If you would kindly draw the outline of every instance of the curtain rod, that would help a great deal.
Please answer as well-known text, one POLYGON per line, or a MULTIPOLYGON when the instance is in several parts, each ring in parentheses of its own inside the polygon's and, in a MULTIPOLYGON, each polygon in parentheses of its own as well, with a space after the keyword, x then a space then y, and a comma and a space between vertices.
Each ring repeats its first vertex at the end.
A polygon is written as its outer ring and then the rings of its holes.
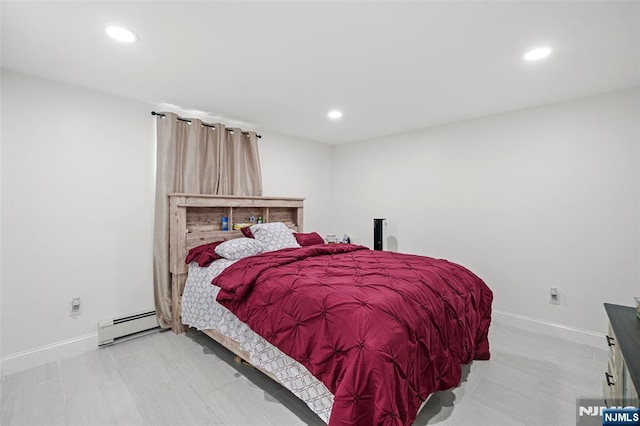
MULTIPOLYGON (((158 113, 152 110, 151 115, 165 117, 166 115, 162 113, 158 113)), ((180 121, 188 122, 188 123, 192 122, 192 120, 186 119, 178 116, 177 119, 180 121)), ((202 124, 204 127, 215 128, 215 125, 208 124, 203 122, 202 124)), ((250 133, 243 130, 242 134, 247 135, 250 133)), ((256 134, 257 139, 262 137, 262 136, 258 134, 256 134)), ((225 129, 228 131, 233 131, 230 129, 225 129)))

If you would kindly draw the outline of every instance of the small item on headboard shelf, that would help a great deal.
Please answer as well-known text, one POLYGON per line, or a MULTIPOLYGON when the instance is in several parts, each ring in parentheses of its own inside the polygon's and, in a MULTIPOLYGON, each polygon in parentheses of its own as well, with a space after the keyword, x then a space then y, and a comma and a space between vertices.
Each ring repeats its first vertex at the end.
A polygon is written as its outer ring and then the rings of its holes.
POLYGON ((224 231, 228 231, 229 229, 228 217, 224 216, 223 216, 221 220, 221 230, 224 231))
POLYGON ((239 230, 242 228, 251 226, 251 223, 236 223, 234 224, 233 225, 233 230, 239 230))
POLYGON ((331 244, 338 243, 338 239, 336 235, 334 234, 328 234, 326 238, 326 240, 327 244, 331 244))
POLYGON ((263 219, 262 216, 258 216, 257 222, 258 224, 262 224, 263 223, 263 219))

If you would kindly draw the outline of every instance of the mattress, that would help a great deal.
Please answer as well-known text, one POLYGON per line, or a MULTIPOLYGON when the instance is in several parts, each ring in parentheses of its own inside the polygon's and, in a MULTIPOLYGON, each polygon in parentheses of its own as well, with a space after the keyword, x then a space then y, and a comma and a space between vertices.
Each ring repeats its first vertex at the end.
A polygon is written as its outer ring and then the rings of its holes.
POLYGON ((199 267, 194 261, 190 264, 185 287, 182 298, 182 322, 199 330, 213 329, 238 342, 243 350, 250 354, 252 364, 271 373, 288 389, 310 407, 323 421, 328 422, 331 413, 334 397, 322 382, 317 379, 302 365, 276 348, 252 330, 248 325, 241 321, 226 308, 217 302, 216 298, 220 288, 212 285, 211 281, 227 267, 237 261, 220 259, 213 262, 207 267, 199 267))

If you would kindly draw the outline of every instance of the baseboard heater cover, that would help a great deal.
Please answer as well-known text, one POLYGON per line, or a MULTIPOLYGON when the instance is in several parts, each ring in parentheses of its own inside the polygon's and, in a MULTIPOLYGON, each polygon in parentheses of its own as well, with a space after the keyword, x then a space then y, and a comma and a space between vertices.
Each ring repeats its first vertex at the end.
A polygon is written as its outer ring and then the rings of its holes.
POLYGON ((155 310, 107 320, 102 320, 98 322, 98 347, 110 345, 122 340, 126 340, 139 335, 153 331, 160 328, 156 317, 156 312, 155 310))

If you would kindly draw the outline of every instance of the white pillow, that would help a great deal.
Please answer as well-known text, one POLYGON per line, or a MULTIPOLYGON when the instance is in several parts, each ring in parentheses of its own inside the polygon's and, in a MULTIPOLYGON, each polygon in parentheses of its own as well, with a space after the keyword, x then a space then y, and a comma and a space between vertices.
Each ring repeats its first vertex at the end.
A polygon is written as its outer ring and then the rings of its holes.
POLYGON ((237 238, 225 242, 219 245, 214 249, 217 255, 230 260, 237 260, 264 252, 264 246, 260 241, 250 238, 237 238))
POLYGON ((279 249, 294 247, 300 247, 293 234, 293 232, 288 226, 281 222, 274 222, 270 223, 252 225, 250 228, 254 238, 262 243, 266 251, 281 250, 279 249))

